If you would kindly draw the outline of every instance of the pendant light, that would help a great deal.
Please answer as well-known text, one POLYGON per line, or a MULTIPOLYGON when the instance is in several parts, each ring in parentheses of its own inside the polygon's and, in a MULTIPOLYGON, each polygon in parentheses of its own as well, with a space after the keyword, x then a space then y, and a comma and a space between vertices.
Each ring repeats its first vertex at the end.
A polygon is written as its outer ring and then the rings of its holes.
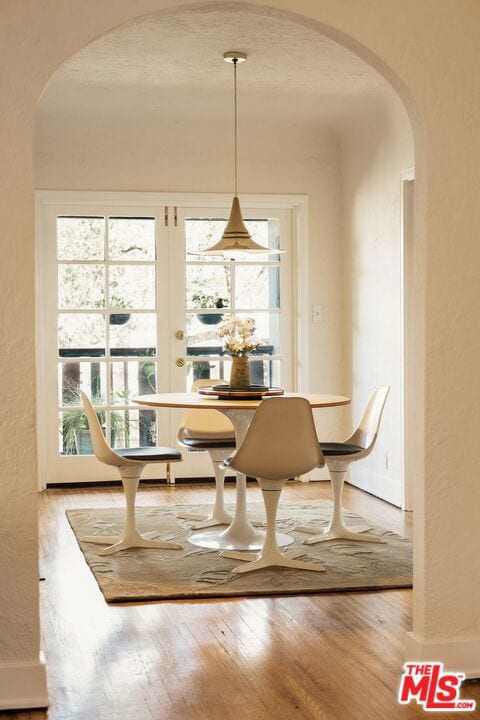
POLYGON ((284 252, 283 250, 264 247, 254 241, 245 226, 237 193, 238 183, 238 158, 237 147, 238 143, 237 122, 237 64, 246 61, 247 55, 241 52, 232 51, 224 54, 224 61, 233 64, 234 86, 234 155, 235 159, 234 170, 234 196, 228 223, 219 242, 205 250, 190 253, 200 255, 225 255, 233 259, 236 255, 241 255, 245 253, 278 254, 284 252))

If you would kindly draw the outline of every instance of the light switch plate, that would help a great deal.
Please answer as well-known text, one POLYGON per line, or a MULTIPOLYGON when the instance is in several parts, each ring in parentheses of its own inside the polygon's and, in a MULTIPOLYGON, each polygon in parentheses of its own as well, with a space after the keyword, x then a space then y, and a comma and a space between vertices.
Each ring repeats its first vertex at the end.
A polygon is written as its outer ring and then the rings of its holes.
POLYGON ((314 305, 316 306, 312 306, 312 323, 321 323, 323 319, 323 306, 321 305, 314 305))

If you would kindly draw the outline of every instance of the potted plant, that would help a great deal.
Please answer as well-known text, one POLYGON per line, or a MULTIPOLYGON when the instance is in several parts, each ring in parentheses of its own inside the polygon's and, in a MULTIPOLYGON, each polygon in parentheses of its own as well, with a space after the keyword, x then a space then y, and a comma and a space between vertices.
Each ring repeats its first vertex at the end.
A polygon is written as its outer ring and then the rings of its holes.
MULTIPOLYGON (((215 307, 221 309, 227 307, 226 303, 228 302, 226 298, 219 297, 218 294, 212 295, 198 291, 192 295, 192 299, 196 306, 201 308, 210 309, 215 307)), ((217 325, 223 320, 223 314, 217 313, 201 313, 197 316, 200 322, 207 325, 217 325)))

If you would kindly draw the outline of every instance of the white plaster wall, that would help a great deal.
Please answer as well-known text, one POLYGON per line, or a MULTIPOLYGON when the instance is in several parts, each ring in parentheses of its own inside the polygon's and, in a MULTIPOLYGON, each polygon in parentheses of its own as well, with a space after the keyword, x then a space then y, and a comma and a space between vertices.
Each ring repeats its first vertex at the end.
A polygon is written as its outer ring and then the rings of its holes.
MULTIPOLYGON (((118 112, 108 115, 87 102, 83 114, 51 111, 47 95, 40 111, 37 132, 35 171, 37 189, 211 192, 226 192, 232 187, 232 152, 231 121, 211 119, 203 120, 197 116, 168 118, 155 113, 147 117, 140 111, 134 118, 118 112)), ((246 193, 305 194, 309 197, 309 291, 308 308, 302 308, 309 320, 309 377, 306 384, 313 391, 343 394, 346 390, 343 328, 343 281, 340 220, 340 186, 338 141, 330 129, 283 122, 274 116, 265 122, 242 120, 240 127, 240 190, 246 193), (320 304, 325 311, 322 324, 311 324, 311 306, 320 304)), ((343 437, 345 410, 333 408, 316 414, 319 433, 327 439, 343 437)), ((133 104, 127 100, 122 103, 123 109, 133 104)), ((122 91, 128 97, 128 87, 122 91)))
MULTIPOLYGON (((480 142, 479 122, 480 86, 477 72, 480 5, 476 0, 402 0, 371 0, 361 13, 355 0, 269 0, 269 7, 302 15, 302 21, 350 46, 384 72, 402 94, 415 125, 416 140, 415 299, 415 348, 417 367, 414 390, 420 458, 415 488, 414 635, 418 648, 451 665, 450 647, 456 647, 455 670, 466 668, 468 646, 476 649, 469 670, 480 677, 480 560, 478 530, 480 455, 477 430, 480 425, 480 334, 472 330, 480 326, 479 240, 480 206, 478 202, 480 142)), ((33 405, 34 309, 33 261, 34 248, 33 137, 38 98, 53 72, 79 49, 103 33, 142 14, 183 5, 177 0, 122 0, 100 4, 95 0, 44 0, 40 3, 2 2, 0 30, 0 64, 10 72, 0 74, 0 135, 2 172, 0 176, 0 220, 2 311, 0 377, 4 419, 1 426, 0 542, 0 673, 7 662, 18 664, 39 654, 36 521, 36 460, 33 405)))
POLYGON ((402 462, 403 444, 402 397, 403 391, 402 368, 402 249, 401 226, 401 173, 414 164, 411 127, 404 109, 397 97, 385 94, 370 105, 362 116, 357 117, 354 126, 345 124, 341 146, 342 198, 342 214, 345 249, 346 292, 345 343, 351 397, 350 422, 352 427, 357 423, 374 388, 385 383, 391 387, 376 448, 368 458, 350 466, 350 482, 399 506, 402 502, 402 462))

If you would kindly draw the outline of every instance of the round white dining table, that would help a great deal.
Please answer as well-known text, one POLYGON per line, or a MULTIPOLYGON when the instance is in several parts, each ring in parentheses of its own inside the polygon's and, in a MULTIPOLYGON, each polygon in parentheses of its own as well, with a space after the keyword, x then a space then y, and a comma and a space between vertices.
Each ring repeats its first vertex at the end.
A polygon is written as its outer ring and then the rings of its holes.
MULTIPOLYGON (((219 411, 229 418, 234 427, 237 449, 241 446, 254 413, 261 402, 268 402, 268 398, 263 400, 240 400, 236 399, 222 400, 209 396, 203 396, 198 393, 163 393, 137 396, 132 401, 141 406, 175 408, 214 409, 219 411)), ((202 547, 221 550, 255 551, 263 547, 265 532, 254 527, 248 518, 246 498, 246 475, 237 474, 236 485, 236 508, 232 523, 225 529, 215 528, 195 533, 189 539, 189 543, 202 547)), ((308 400, 312 409, 342 406, 350 403, 350 399, 343 396, 303 393, 285 393, 284 397, 302 397, 308 400)), ((285 534, 277 533, 278 546, 287 546, 293 542, 293 538, 285 534)))

